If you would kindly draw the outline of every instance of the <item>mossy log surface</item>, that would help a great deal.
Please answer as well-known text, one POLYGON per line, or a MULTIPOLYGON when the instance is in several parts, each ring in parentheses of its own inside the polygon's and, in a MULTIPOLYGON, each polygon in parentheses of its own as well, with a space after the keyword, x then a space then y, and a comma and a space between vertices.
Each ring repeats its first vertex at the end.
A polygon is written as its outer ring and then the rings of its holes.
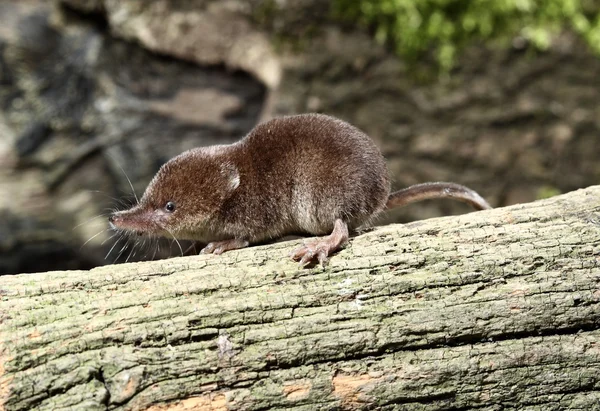
POLYGON ((355 238, 323 268, 300 269, 285 256, 298 242, 285 242, 226 253, 221 256, 201 256, 97 268, 90 271, 54 272, 0 277, 0 410, 120 409, 182 410, 347 409, 418 410, 517 409, 521 410, 600 409, 600 185, 538 202, 456 216, 382 227, 355 238))

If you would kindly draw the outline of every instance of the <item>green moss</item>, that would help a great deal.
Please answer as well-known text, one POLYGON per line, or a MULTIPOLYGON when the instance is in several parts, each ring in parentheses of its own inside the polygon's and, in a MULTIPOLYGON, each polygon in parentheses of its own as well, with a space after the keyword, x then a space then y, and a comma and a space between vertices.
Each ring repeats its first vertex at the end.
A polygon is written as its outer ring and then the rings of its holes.
POLYGON ((252 8, 252 18, 258 23, 262 25, 267 25, 271 23, 274 19, 279 10, 275 0, 264 0, 266 1, 259 2, 256 6, 252 8))
POLYGON ((570 29, 580 34, 594 51, 600 54, 600 0, 469 0, 334 0, 334 14, 340 18, 372 27, 378 40, 392 44, 398 53, 409 60, 415 61, 427 52, 432 50, 441 69, 446 71, 453 67, 458 51, 465 46, 476 41, 499 41, 505 45, 518 36, 536 48, 542 50, 549 47, 552 36, 564 29, 570 29))
POLYGON ((537 190, 536 197, 536 199, 543 199, 553 197, 561 194, 561 192, 558 188, 551 186, 546 185, 541 187, 537 190))

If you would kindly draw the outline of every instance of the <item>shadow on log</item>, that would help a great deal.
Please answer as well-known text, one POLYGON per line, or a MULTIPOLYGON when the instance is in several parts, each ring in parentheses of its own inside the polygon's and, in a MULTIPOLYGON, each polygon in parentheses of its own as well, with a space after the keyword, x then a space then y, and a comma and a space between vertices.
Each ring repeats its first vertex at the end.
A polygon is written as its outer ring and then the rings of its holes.
POLYGON ((600 399, 600 185, 542 201, 459 216, 382 227, 353 239, 347 248, 333 257, 328 268, 301 270, 285 256, 297 244, 288 242, 230 252, 222 256, 201 256, 105 267, 87 271, 56 272, 4 277, 0 280, 0 410, 114 409, 133 410, 383 409, 437 410, 460 409, 597 409, 600 399))

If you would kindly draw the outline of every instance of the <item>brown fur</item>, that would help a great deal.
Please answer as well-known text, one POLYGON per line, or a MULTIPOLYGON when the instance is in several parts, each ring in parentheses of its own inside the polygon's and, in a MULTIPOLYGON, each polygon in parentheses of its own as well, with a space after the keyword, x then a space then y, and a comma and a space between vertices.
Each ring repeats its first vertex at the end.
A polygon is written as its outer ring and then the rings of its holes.
POLYGON ((129 210, 115 213, 110 219, 114 229, 207 242, 239 239, 232 244, 256 243, 290 234, 305 233, 319 235, 331 233, 336 220, 340 220, 352 230, 366 223, 385 208, 387 203, 392 200, 399 204, 422 199, 410 191, 400 196, 390 197, 390 181, 384 159, 373 141, 364 133, 346 122, 322 114, 305 114, 274 119, 258 125, 243 140, 230 145, 198 148, 185 152, 166 163, 152 180, 138 205, 129 210), (176 205, 175 211, 169 212, 164 208, 168 201, 176 205))

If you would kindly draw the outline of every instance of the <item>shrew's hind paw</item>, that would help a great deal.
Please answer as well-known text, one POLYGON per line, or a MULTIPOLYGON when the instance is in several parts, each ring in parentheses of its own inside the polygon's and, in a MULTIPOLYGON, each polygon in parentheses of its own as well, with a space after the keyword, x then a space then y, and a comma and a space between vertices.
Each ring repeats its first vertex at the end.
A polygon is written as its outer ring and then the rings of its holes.
POLYGON ((340 249, 347 240, 349 235, 347 223, 343 222, 341 219, 337 219, 334 223, 334 227, 332 233, 328 236, 318 239, 305 241, 305 244, 293 251, 290 255, 291 258, 299 262, 300 267, 304 267, 315 261, 315 258, 324 268, 328 260, 328 257, 335 252, 340 249))
POLYGON ((314 241, 310 241, 299 247, 290 253, 290 257, 296 261, 299 261, 300 267, 304 267, 316 260, 324 267, 325 267, 328 261, 328 256, 335 250, 331 250, 331 244, 326 240, 318 240, 314 241))

